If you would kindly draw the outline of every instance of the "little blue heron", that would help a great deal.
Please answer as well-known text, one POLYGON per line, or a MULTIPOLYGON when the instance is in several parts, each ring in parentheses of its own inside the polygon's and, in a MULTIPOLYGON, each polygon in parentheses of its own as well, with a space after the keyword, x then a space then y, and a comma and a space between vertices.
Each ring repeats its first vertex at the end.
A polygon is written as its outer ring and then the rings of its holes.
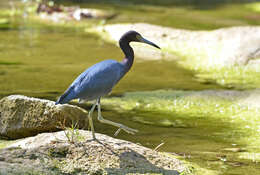
POLYGON ((94 127, 92 119, 92 113, 97 105, 98 111, 98 120, 103 123, 109 124, 115 126, 119 128, 114 135, 117 135, 121 129, 122 129, 128 133, 133 134, 138 131, 128 127, 119 123, 117 123, 104 119, 101 115, 101 111, 100 98, 109 93, 112 89, 125 74, 129 71, 132 66, 134 59, 134 53, 132 49, 129 44, 131 42, 140 42, 148 44, 160 49, 157 45, 143 38, 140 34, 135 31, 128 31, 120 38, 119 43, 120 47, 124 53, 125 57, 122 62, 120 62, 113 60, 106 60, 98 63, 85 70, 85 71, 78 76, 65 92, 64 94, 60 96, 56 103, 57 104, 62 104, 67 103, 73 99, 79 99, 79 101, 83 101, 96 100, 88 114, 89 123, 91 128, 92 132, 93 139, 95 139, 94 127))

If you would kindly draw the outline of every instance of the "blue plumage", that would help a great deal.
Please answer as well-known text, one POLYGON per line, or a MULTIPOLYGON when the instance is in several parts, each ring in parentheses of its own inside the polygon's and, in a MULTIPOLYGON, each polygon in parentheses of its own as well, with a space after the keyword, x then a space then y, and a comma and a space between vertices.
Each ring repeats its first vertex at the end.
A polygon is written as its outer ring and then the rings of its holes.
POLYGON ((120 80, 123 75, 124 65, 114 60, 106 60, 92 66, 79 75, 70 86, 63 95, 59 98, 56 104, 61 104, 68 103, 70 100, 75 99, 86 100, 86 101, 90 100, 94 100, 103 96, 109 93, 112 89, 115 84, 120 80))

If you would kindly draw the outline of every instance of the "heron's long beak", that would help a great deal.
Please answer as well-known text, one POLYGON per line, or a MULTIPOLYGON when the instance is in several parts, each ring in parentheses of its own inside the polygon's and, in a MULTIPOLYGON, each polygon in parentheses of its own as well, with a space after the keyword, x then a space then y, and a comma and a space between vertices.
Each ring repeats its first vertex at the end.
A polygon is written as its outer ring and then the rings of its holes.
POLYGON ((161 49, 161 48, 152 42, 145 39, 146 38, 141 37, 139 40, 139 41, 150 45, 155 47, 159 49, 161 49))

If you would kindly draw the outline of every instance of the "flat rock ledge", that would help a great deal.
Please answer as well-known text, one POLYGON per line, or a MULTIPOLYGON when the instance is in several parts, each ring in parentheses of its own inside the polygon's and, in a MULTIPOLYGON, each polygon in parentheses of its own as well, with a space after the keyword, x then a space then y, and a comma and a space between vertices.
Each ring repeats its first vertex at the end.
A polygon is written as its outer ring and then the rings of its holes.
POLYGON ((176 175, 188 170, 178 159, 174 158, 174 155, 169 153, 161 153, 127 141, 112 138, 108 136, 100 134, 96 134, 97 140, 99 141, 92 140, 91 132, 81 130, 77 130, 78 140, 72 144, 68 140, 64 131, 61 131, 53 133, 43 133, 36 136, 23 139, 4 149, 0 149, 0 174, 25 174, 29 172, 29 174, 46 174, 50 175, 55 174, 77 174, 96 175, 111 174, 115 175, 140 174, 153 174, 176 175))
POLYGON ((47 100, 40 99, 28 97, 20 95, 11 95, 4 98, 0 100, 0 136, 9 139, 15 139, 22 138, 35 135, 39 133, 45 132, 56 131, 63 129, 66 127, 71 127, 74 123, 79 128, 84 128, 87 122, 87 111, 79 107, 74 106, 70 105, 55 105, 55 102, 47 100))

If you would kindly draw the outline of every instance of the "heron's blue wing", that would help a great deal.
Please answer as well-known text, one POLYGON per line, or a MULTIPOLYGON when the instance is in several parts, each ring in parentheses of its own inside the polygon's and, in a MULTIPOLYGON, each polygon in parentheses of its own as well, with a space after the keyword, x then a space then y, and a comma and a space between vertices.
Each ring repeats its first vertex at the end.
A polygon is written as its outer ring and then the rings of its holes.
POLYGON ((91 100, 96 99, 110 92, 114 86, 122 76, 123 69, 122 64, 121 64, 114 60, 107 60, 96 64, 90 67, 77 77, 68 89, 59 99, 56 103, 66 103, 73 99, 79 98, 80 99, 91 100))

